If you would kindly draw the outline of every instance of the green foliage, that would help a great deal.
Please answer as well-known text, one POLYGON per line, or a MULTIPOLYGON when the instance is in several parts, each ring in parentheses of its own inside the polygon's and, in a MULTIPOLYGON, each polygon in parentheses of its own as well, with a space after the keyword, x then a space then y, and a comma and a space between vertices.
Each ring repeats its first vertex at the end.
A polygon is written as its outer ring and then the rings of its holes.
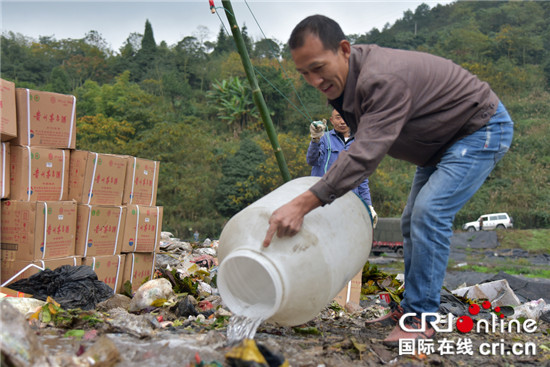
POLYGON ((179 237, 191 236, 187 229, 201 221, 200 231, 202 235, 212 236, 220 232, 215 230, 213 223, 219 225, 222 221, 218 216, 213 199, 215 194, 214 190, 221 176, 221 166, 220 161, 223 157, 225 143, 218 138, 214 131, 210 131, 198 118, 188 117, 178 123, 165 122, 156 124, 155 128, 142 132, 140 140, 131 145, 128 154, 160 161, 159 185, 157 200, 157 204, 164 206, 163 228, 172 232, 179 237))
POLYGON ((255 179, 255 177, 261 174, 260 168, 260 164, 264 162, 265 156, 259 146, 251 140, 246 138, 241 141, 239 149, 234 155, 230 157, 223 163, 222 170, 223 175, 216 190, 216 202, 218 211, 223 215, 229 217, 235 214, 262 196, 262 192, 261 187, 255 179))
POLYGON ((162 109, 158 108, 160 100, 160 98, 146 92, 137 84, 130 81, 130 76, 129 72, 125 72, 117 77, 115 84, 104 84, 100 87, 94 82, 89 81, 83 85, 83 87, 76 90, 78 100, 82 99, 86 102, 80 102, 77 111, 78 116, 102 114, 106 117, 109 117, 119 121, 127 121, 133 126, 136 131, 139 131, 153 127, 157 122, 161 121, 162 115, 162 109))
POLYGON ((57 93, 66 94, 70 94, 72 90, 69 78, 67 74, 63 68, 59 67, 55 67, 51 73, 50 82, 45 86, 45 90, 54 91, 57 93))
POLYGON ((84 116, 77 119, 77 144, 80 149, 104 153, 125 154, 127 145, 133 137, 135 133, 135 129, 126 121, 118 121, 110 117, 105 117, 102 113, 92 116, 84 116))
POLYGON ((217 112, 217 116, 222 120, 227 122, 227 124, 232 130, 234 137, 238 137, 245 127, 252 124, 259 119, 259 113, 255 105, 252 100, 252 95, 248 84, 241 81, 237 76, 220 82, 217 81, 212 84, 212 89, 207 93, 207 97, 213 104, 217 112))
MULTIPOLYGON (((5 30, 0 37, 1 55, 0 71, 2 78, 16 82, 16 86, 77 95, 77 149, 127 154, 161 161, 157 204, 164 207, 163 228, 181 238, 192 238, 189 228, 198 229, 203 237, 216 238, 231 215, 283 183, 270 143, 263 129, 232 38, 221 26, 215 42, 208 41, 208 30, 203 28, 173 45, 155 42, 152 23, 146 21, 143 34, 131 33, 118 53, 112 52, 98 32, 92 30, 81 39, 57 40, 50 36, 34 39, 5 30)), ((453 60, 489 83, 506 105, 515 123, 515 136, 511 149, 470 202, 456 215, 456 227, 484 213, 506 211, 513 215, 515 228, 550 228, 550 130, 547 122, 550 112, 550 3, 537 1, 507 2, 459 1, 430 8, 426 3, 406 12, 393 24, 348 37, 355 43, 366 42, 392 47, 430 52, 453 60)), ((268 39, 252 40, 243 25, 242 32, 257 73, 258 82, 268 106, 291 177, 307 176, 310 170, 305 161, 309 121, 329 117, 330 111, 323 95, 305 82, 295 69, 287 46, 268 39)), ((387 157, 370 179, 371 194, 379 216, 399 216, 405 204, 415 168, 410 164, 387 157)))
POLYGON ((528 230, 515 230, 498 231, 497 234, 500 248, 507 249, 520 248, 529 251, 532 255, 533 253, 544 254, 548 253, 548 239, 550 235, 550 229, 528 230))
MULTIPOLYGON (((290 177, 293 178, 301 177, 310 175, 311 168, 307 163, 305 159, 309 141, 308 137, 282 133, 278 135, 279 144, 284 155, 289 171, 290 177)), ((260 174, 251 179, 260 185, 262 194, 264 195, 272 191, 284 183, 277 161, 273 152, 273 147, 265 135, 257 135, 254 140, 261 148, 267 159, 260 164, 260 174)))
POLYGON ((278 43, 271 39, 265 38, 267 39, 262 39, 254 43, 254 51, 253 56, 259 58, 275 58, 279 57, 280 53, 280 47, 278 43))

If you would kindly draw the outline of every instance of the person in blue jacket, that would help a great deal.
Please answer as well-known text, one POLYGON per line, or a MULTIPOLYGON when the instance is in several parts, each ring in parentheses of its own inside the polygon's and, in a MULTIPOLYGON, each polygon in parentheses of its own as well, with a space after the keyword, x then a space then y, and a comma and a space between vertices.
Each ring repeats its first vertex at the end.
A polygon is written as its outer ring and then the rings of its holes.
MULTIPOLYGON (((311 141, 309 145, 306 157, 307 163, 312 167, 311 176, 317 176, 322 177, 336 160, 340 152, 348 149, 354 140, 354 137, 349 127, 335 108, 331 113, 330 121, 333 127, 326 135, 324 134, 326 127, 326 121, 321 122, 313 122, 310 126, 310 131, 311 141)), ((369 180, 365 179, 357 188, 352 190, 367 204, 371 212, 373 220, 373 226, 376 226, 378 219, 377 215, 373 208, 372 203, 369 186, 369 180)))

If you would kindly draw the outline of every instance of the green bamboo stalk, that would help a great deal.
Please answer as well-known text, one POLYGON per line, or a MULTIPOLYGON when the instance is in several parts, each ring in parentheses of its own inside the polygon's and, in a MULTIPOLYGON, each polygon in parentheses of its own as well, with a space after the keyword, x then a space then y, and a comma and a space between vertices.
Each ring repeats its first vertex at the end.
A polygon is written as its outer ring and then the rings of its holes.
POLYGON ((223 0, 222 2, 231 30, 235 42, 244 68, 248 79, 252 89, 252 94, 254 102, 260 113, 266 131, 271 143, 283 180, 287 183, 291 179, 284 156, 279 144, 277 135, 274 128, 264 97, 258 85, 256 77, 241 33, 237 23, 230 0, 223 0))

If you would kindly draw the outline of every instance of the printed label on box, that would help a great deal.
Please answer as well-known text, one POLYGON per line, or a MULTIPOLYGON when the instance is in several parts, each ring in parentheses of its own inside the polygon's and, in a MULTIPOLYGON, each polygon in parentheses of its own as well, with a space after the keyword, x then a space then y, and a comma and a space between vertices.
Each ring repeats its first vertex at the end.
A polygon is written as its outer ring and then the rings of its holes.
POLYGON ((42 202, 30 202, 7 200, 2 202, 1 241, 2 252, 1 256, 3 260, 31 260, 61 258, 75 255, 76 209, 76 203, 72 201, 42 202))
POLYGON ((119 156, 108 154, 103 154, 85 151, 73 151, 71 155, 69 189, 69 198, 83 204, 112 205, 121 205, 124 191, 126 172, 127 160, 119 156))
POLYGON ((39 146, 53 148, 75 149, 76 127, 76 100, 75 96, 20 88, 16 88, 18 133, 15 145, 39 146))
POLYGON ((128 162, 125 187, 123 199, 123 204, 132 204, 152 206, 156 204, 157 191, 158 187, 159 162, 135 157, 127 157, 128 162))
POLYGON ((124 238, 122 246, 122 252, 156 252, 160 239, 160 234, 162 226, 163 211, 163 207, 155 206, 128 205, 127 208, 125 229, 124 230, 124 238))
POLYGON ((125 221, 126 208, 121 206, 104 206, 79 204, 77 212, 76 242, 75 253, 84 257, 89 256, 115 255, 120 253, 125 221))
POLYGON ((21 146, 15 146, 11 145, 10 172, 10 197, 12 200, 35 201, 60 201, 67 200, 68 193, 70 150, 54 149, 37 147, 21 146))

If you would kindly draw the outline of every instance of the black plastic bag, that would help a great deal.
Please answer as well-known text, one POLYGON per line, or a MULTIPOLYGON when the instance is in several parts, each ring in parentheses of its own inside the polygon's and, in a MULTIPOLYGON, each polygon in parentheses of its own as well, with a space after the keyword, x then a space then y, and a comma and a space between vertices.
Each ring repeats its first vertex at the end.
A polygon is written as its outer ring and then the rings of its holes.
POLYGON ((46 269, 25 279, 20 280, 8 286, 11 289, 29 294, 34 298, 45 301, 49 295, 65 309, 72 309, 79 308, 85 310, 90 310, 95 309, 97 303, 104 301, 113 296, 114 292, 106 283, 99 281, 96 274, 90 266, 83 265, 79 266, 63 265, 54 270, 46 269))

